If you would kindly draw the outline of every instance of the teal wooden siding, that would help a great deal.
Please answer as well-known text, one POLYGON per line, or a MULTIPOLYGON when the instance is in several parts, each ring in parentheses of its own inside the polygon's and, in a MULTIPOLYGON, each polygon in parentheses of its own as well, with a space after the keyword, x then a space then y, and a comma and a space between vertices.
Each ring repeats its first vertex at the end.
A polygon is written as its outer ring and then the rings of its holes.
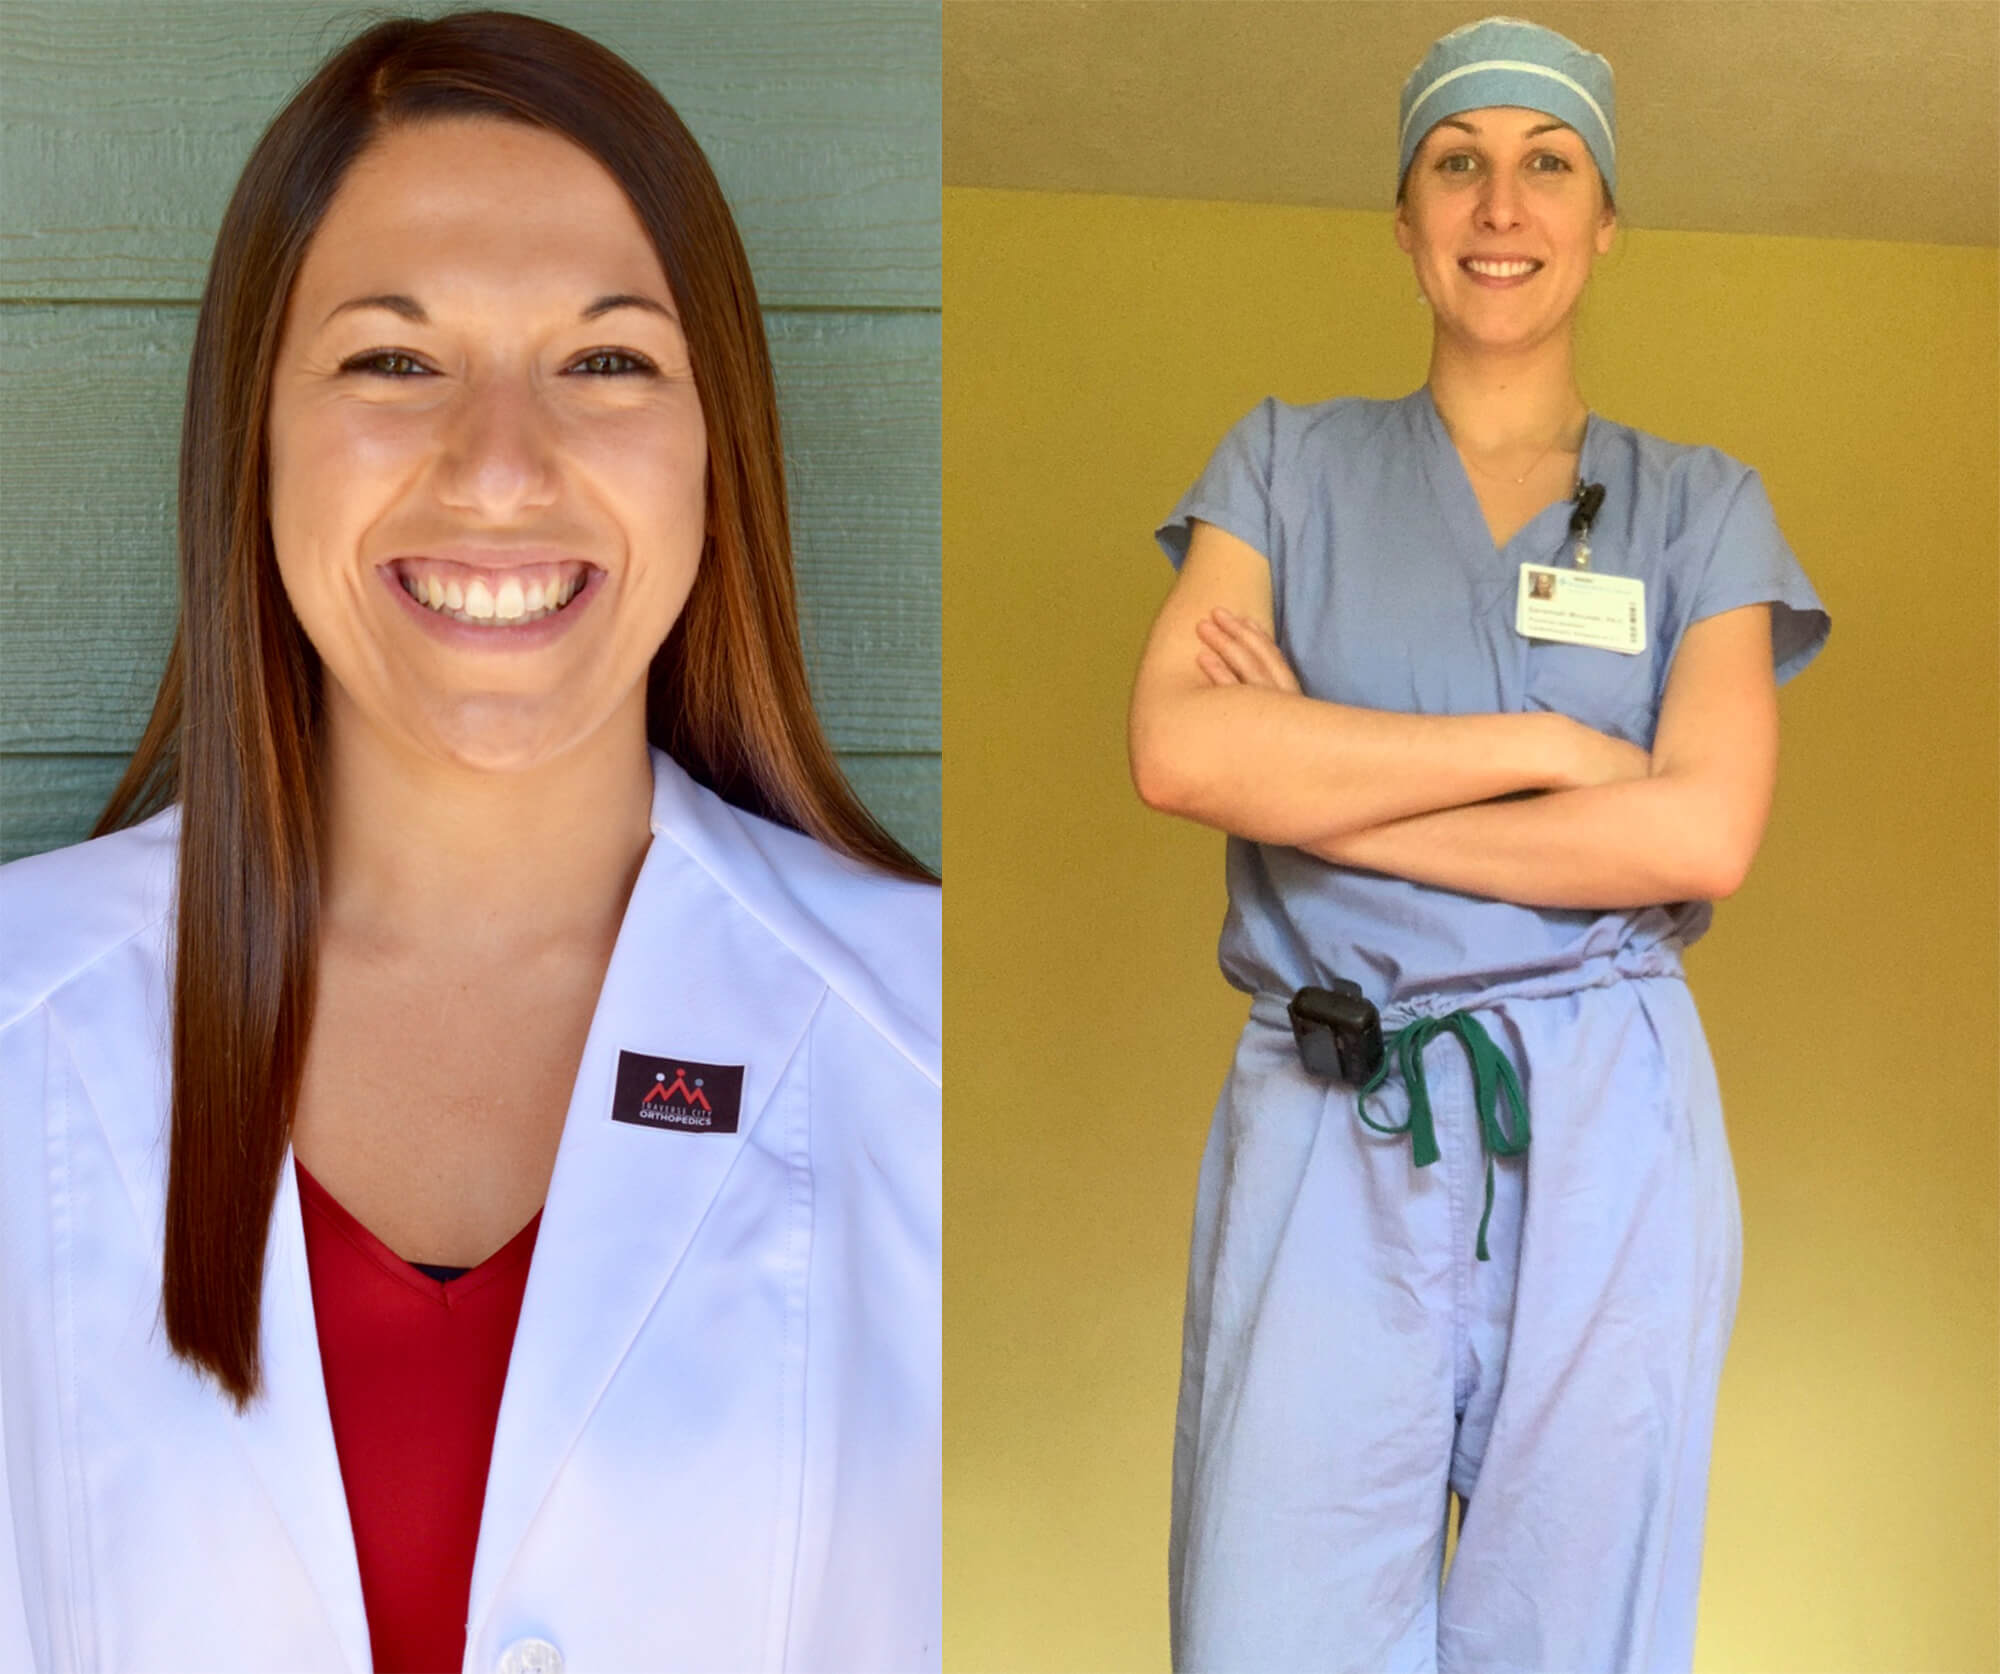
MULTIPOLYGON (((180 408, 195 315, 216 224, 255 136, 322 56, 386 12, 294 0, 0 0, 0 604, 0 860, 75 841, 87 833, 147 716, 175 616, 174 503, 180 408)), ((855 787, 902 840, 934 865, 940 863, 939 500, 939 12, 932 0, 756 0, 543 0, 518 7, 588 32, 645 71, 675 105, 713 160, 750 249, 778 373, 806 646, 818 707, 855 787)))

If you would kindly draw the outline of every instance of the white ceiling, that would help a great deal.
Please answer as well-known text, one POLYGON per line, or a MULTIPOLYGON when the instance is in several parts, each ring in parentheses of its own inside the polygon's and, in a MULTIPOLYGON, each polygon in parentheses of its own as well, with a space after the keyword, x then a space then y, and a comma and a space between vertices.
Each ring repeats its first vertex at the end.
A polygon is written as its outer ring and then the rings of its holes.
POLYGON ((947 0, 944 9, 944 181, 961 185, 1382 209, 1393 199, 1397 100, 1403 80, 1436 36, 1495 10, 1525 13, 1609 58, 1617 80, 1621 217, 1630 226, 1979 245, 2000 244, 2000 0, 1494 0, 1490 6, 1453 0, 947 0))

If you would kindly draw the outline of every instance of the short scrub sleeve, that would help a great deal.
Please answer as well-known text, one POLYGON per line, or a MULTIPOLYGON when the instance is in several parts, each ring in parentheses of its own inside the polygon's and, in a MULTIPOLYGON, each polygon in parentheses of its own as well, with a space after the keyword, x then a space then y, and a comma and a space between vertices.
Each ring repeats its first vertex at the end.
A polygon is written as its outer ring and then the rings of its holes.
POLYGON ((1271 485, 1278 403, 1268 398, 1232 427, 1215 450, 1204 470, 1154 534, 1176 571, 1181 567, 1191 541, 1193 520, 1199 519, 1234 535, 1270 560, 1273 556, 1271 485))
POLYGON ((1830 633, 1830 617, 1780 531, 1772 507, 1757 472, 1740 466, 1734 487, 1711 495, 1685 528, 1682 537, 1707 555, 1687 619, 1691 623, 1747 604, 1770 603, 1775 676, 1780 685, 1804 669, 1818 653, 1830 633))

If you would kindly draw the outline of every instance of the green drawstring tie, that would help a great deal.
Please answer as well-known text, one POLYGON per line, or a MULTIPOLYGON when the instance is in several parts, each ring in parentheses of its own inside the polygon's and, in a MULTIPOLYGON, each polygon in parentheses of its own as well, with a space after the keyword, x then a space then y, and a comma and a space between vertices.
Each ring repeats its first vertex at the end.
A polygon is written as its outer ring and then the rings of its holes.
POLYGON ((1494 1158, 1524 1153, 1531 1137, 1526 1101, 1514 1068, 1471 1013, 1461 1010, 1436 1018, 1418 1018, 1395 1031, 1388 1040, 1380 1066, 1360 1092, 1356 1109, 1364 1125, 1385 1136, 1410 1134, 1413 1164, 1420 1168, 1436 1162, 1440 1155, 1422 1063, 1423 1048, 1438 1034, 1448 1031, 1460 1038, 1473 1072, 1475 1105, 1485 1154, 1485 1206, 1477 1233, 1477 1258, 1488 1261, 1487 1232, 1494 1201, 1494 1158), (1368 1115, 1366 1099, 1383 1085, 1393 1063, 1400 1067, 1409 1098, 1409 1114, 1401 1125, 1384 1125, 1368 1115), (1497 1095, 1503 1091, 1512 1110, 1511 1133, 1499 1120, 1497 1095))

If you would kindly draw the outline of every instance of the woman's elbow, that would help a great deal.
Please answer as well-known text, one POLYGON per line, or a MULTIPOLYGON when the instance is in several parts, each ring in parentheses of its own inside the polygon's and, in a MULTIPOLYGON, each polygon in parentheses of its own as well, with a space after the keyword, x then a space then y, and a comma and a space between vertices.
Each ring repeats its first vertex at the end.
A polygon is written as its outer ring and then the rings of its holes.
POLYGON ((1214 785, 1213 764, 1204 743, 1213 734, 1202 715, 1188 713, 1190 706, 1180 694, 1142 687, 1134 699, 1128 718, 1128 763, 1134 788, 1143 803, 1154 811, 1185 817, 1205 819, 1214 785))
POLYGON ((1720 902, 1732 896, 1741 886, 1747 874, 1747 867, 1738 868, 1712 862, 1689 880, 1689 887, 1686 892, 1687 898, 1712 902, 1720 902))
POLYGON ((1672 812, 1654 826, 1662 840, 1670 844, 1670 868, 1680 899, 1721 901, 1735 894, 1745 883, 1761 843, 1769 805, 1768 794, 1752 794, 1747 787, 1690 774, 1676 779, 1672 812))
POLYGON ((1690 898, 1717 902, 1733 896, 1746 882, 1759 845, 1760 833, 1720 831, 1703 848, 1696 858, 1690 898))
POLYGON ((1128 739, 1128 759, 1133 786, 1141 801, 1149 808, 1162 813, 1179 814, 1186 812, 1192 788, 1184 763, 1167 742, 1159 738, 1155 730, 1146 727, 1135 717, 1128 739))

